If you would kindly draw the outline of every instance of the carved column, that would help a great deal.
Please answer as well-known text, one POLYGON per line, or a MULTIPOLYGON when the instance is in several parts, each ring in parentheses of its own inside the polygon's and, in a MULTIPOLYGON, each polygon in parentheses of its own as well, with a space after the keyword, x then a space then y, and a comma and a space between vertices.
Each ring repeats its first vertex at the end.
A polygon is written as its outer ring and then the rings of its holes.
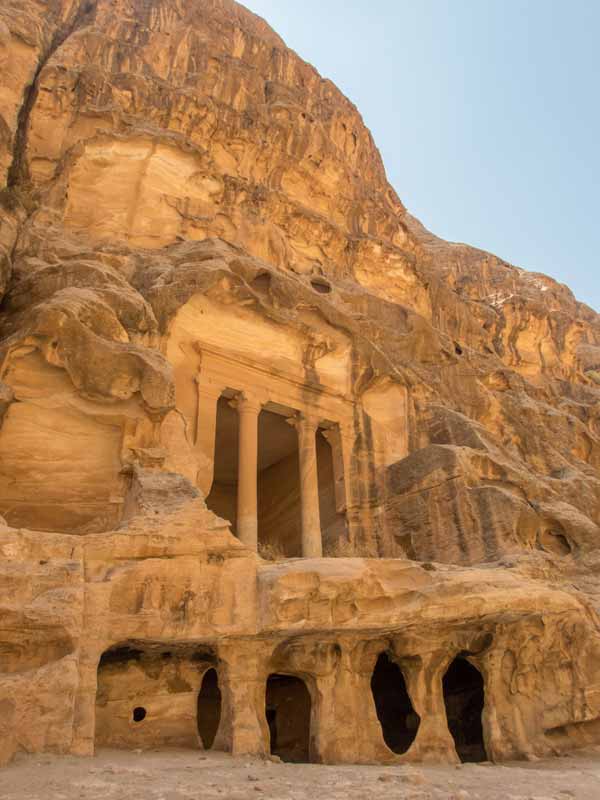
POLYGON ((93 645, 88 647, 84 645, 80 654, 78 667, 79 675, 79 683, 75 696, 73 719, 73 733, 69 752, 74 755, 87 756, 93 756, 95 751, 95 739, 97 684, 98 666, 102 650, 95 649, 93 645))
POLYGON ((336 510, 339 513, 344 513, 347 509, 349 504, 347 496, 346 473, 347 472, 344 460, 344 449, 342 443, 342 437, 339 425, 336 425, 326 430, 322 431, 324 437, 328 442, 331 447, 333 470, 336 510))
POLYGON ((316 433, 318 425, 318 418, 310 416, 300 415, 291 421, 298 433, 300 483, 302 519, 302 555, 307 558, 322 557, 322 537, 320 520, 316 441, 316 433))
POLYGON ((326 436, 332 447, 332 452, 336 493, 336 508, 338 512, 345 512, 349 542, 354 546, 358 544, 361 528, 360 515, 361 495, 354 453, 354 446, 356 435, 352 425, 347 422, 335 426, 326 432, 326 436))
POLYGON ((197 413, 195 439, 195 447, 199 466, 197 478, 197 485, 206 498, 209 494, 213 483, 214 471, 215 441, 217 421, 217 404, 223 390, 220 386, 211 383, 197 375, 195 379, 197 386, 197 413))
POLYGON ((238 456, 237 532, 238 538, 248 547, 257 550, 258 538, 258 523, 257 519, 258 503, 257 481, 258 477, 258 419, 261 409, 261 403, 258 398, 242 393, 230 403, 237 409, 239 417, 238 456))

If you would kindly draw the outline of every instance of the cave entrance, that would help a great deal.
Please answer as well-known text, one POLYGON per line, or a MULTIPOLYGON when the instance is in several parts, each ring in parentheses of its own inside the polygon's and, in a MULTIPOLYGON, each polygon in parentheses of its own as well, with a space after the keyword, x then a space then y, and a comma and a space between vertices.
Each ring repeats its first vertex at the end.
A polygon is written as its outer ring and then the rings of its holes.
POLYGON ((279 674, 273 674, 268 677, 266 692, 266 718, 269 729, 270 743, 270 752, 287 762, 308 763, 310 754, 310 735, 311 697, 306 685, 302 679, 294 676, 279 674))
POLYGON ((95 742, 97 746, 114 747, 123 749, 176 747, 198 749, 200 736, 206 750, 212 746, 220 718, 220 695, 215 667, 217 660, 216 652, 211 648, 198 645, 157 642, 131 642, 112 647, 103 654, 98 664, 95 715, 95 742))
POLYGON ((482 714, 485 700, 483 678, 479 670, 464 658, 458 656, 450 665, 443 678, 443 693, 449 730, 454 740, 458 757, 464 762, 478 762, 487 760, 482 727, 482 714))
POLYGON ((420 724, 420 717, 414 710, 407 690, 403 673, 399 666, 391 660, 385 652, 378 657, 371 680, 371 689, 384 740, 389 749, 398 754, 404 753, 409 749, 415 738, 420 724))
POLYGON ((286 420, 292 412, 284 409, 281 414, 267 408, 260 412, 258 423, 258 547, 261 556, 269 559, 297 557, 302 556, 302 531, 298 441, 297 432, 286 420))
POLYGON ((205 750, 210 750, 213 746, 220 722, 222 698, 216 669, 211 668, 204 674, 197 702, 197 716, 198 732, 205 750))

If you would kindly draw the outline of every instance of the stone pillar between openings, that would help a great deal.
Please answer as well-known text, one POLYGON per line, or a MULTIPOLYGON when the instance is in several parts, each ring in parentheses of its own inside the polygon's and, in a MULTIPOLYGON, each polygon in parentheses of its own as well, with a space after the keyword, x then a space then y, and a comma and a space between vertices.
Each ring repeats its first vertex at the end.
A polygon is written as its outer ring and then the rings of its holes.
POLYGON ((334 479, 334 484, 336 511, 339 513, 345 513, 349 505, 347 496, 346 479, 346 472, 344 460, 344 450, 342 444, 342 438, 339 426, 337 425, 323 431, 323 436, 328 442, 331 449, 334 479))
POLYGON ((258 419, 262 404, 258 398, 242 393, 232 401, 232 405, 237 409, 239 417, 238 456, 237 530, 237 535, 241 542, 256 551, 258 543, 258 419))
POLYGON ((70 750, 70 754, 82 756, 93 756, 95 752, 95 737, 98 667, 102 650, 92 647, 88 649, 84 646, 81 651, 79 659, 79 686, 74 698, 73 733, 70 750))
POLYGON ((229 751, 234 755, 248 754, 255 755, 265 755, 269 753, 269 736, 265 713, 265 689, 267 670, 264 656, 254 642, 242 643, 239 642, 219 645, 219 659, 220 663, 219 676, 222 694, 222 710, 221 723, 212 749, 229 751))
POLYGON ((356 555, 360 555, 361 531, 362 525, 360 512, 361 502, 361 495, 360 478, 357 472, 355 453, 356 432, 351 424, 347 423, 339 425, 339 437, 338 442, 341 453, 341 461, 343 465, 344 485, 346 505, 345 509, 349 541, 356 555))
POLYGON ((298 433, 302 528, 302 556, 306 558, 322 557, 322 536, 320 520, 316 441, 316 433, 318 425, 318 418, 306 415, 300 415, 291 420, 298 433))
POLYGON ((210 492, 214 477, 215 442, 217 421, 217 407, 223 388, 207 381, 200 376, 196 376, 197 392, 197 413, 195 437, 195 448, 198 461, 197 486, 206 498, 210 492))

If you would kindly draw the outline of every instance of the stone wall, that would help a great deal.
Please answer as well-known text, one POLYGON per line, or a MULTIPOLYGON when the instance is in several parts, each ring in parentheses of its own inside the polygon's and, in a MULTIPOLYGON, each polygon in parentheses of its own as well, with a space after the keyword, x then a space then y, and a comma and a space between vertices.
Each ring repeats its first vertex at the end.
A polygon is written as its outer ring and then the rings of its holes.
POLYGON ((409 561, 332 558, 298 560, 268 565, 239 543, 198 500, 172 514, 135 516, 126 533, 94 534, 82 537, 3 530, 2 584, 12 603, 2 611, 11 624, 2 631, 3 674, 0 687, 10 722, 3 735, 3 760, 19 749, 91 753, 96 745, 139 747, 179 745, 200 748, 197 705, 203 674, 216 668, 223 705, 214 747, 235 752, 268 753, 270 737, 266 709, 267 679, 273 674, 294 676, 304 681, 310 696, 310 760, 332 763, 389 763, 404 760, 457 760, 456 749, 447 724, 442 678, 456 656, 466 659, 482 674, 485 698, 481 724, 486 755, 494 760, 547 754, 588 737, 600 713, 597 662, 600 652, 597 622, 582 596, 571 590, 546 587, 520 567, 510 570, 422 566, 409 561), (383 653, 401 669, 410 702, 420 721, 414 742, 403 755, 386 746, 371 687, 377 660, 383 653), (134 721, 135 708, 145 709, 144 720, 134 721), (30 581, 37 573, 41 594, 30 581))
POLYGON ((196 704, 209 663, 217 671, 222 711, 212 746, 236 753, 267 754, 276 721, 266 718, 268 676, 296 677, 310 695, 310 731, 293 756, 324 762, 456 761, 463 747, 496 760, 556 753, 599 737, 600 317, 549 278, 523 271, 485 252, 437 239, 409 214, 387 182, 377 147, 354 106, 258 18, 231 0, 0 0, 0 761, 20 751, 92 754, 96 744, 200 746, 196 704), (396 675, 414 738, 403 754, 387 746, 371 683, 383 654, 396 675), (480 696, 467 675, 482 677, 481 743, 455 732, 480 696), (219 403, 235 421, 219 435, 219 403))
POLYGON ((98 667, 98 684, 96 700, 95 745, 130 749, 158 747, 202 747, 199 731, 199 708, 198 697, 204 676, 215 663, 209 651, 204 653, 198 648, 191 654, 185 654, 185 648, 168 650, 164 648, 146 651, 129 648, 115 648, 104 653, 98 667))

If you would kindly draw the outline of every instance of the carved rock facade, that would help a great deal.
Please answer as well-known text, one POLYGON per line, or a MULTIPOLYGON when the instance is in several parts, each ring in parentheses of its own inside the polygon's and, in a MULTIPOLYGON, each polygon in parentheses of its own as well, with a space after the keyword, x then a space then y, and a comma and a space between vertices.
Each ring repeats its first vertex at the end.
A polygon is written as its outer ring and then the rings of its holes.
POLYGON ((353 105, 286 46, 264 22, 230 0, 0 0, 0 294, 0 511, 6 523, 0 531, 0 762, 21 750, 91 754, 96 745, 208 747, 329 763, 504 759, 557 753, 600 737, 599 527, 600 523, 600 317, 549 278, 524 272, 482 251, 440 241, 410 216, 388 184, 376 147, 353 105))

